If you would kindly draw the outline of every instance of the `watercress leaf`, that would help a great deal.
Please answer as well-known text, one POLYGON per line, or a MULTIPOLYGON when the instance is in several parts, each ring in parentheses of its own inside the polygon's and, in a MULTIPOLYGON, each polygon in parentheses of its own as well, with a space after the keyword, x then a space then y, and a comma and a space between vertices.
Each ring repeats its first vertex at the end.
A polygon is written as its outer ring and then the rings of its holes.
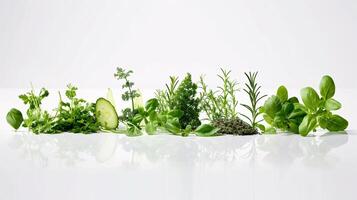
POLYGON ((157 99, 155 98, 153 98, 149 100, 146 102, 145 108, 148 113, 153 112, 151 111, 155 111, 159 104, 157 99))
POLYGON ((322 97, 326 100, 333 97, 335 93, 335 84, 333 80, 330 76, 326 75, 322 77, 320 84, 320 93, 322 97))
POLYGON ((332 98, 330 98, 325 101, 325 106, 326 110, 330 111, 335 110, 337 110, 341 108, 342 107, 341 103, 336 100, 332 98))
POLYGON ((23 117, 21 112, 18 110, 14 108, 12 108, 7 114, 6 119, 9 124, 15 129, 18 129, 21 125, 23 121, 23 117))
POLYGON ((265 101, 264 105, 265 113, 269 115, 272 119, 274 117, 276 113, 280 111, 282 107, 280 99, 276 96, 272 95, 274 96, 272 96, 265 101))
POLYGON ((209 124, 202 124, 195 130, 195 134, 199 136, 205 137, 212 136, 216 135, 216 134, 219 130, 219 128, 217 128, 209 124))
POLYGON ((315 129, 315 128, 317 124, 317 122, 316 117, 315 117, 311 115, 306 115, 303 120, 301 124, 299 126, 299 131, 300 135, 305 136, 307 136, 309 132, 310 132, 315 129))
POLYGON ((313 111, 316 111, 320 104, 320 100, 318 95, 314 89, 310 87, 305 87, 307 88, 303 88, 300 92, 302 100, 305 106, 309 109, 313 111))
POLYGON ((285 86, 280 86, 277 91, 277 94, 276 94, 278 98, 279 98, 281 102, 284 102, 288 100, 288 92, 285 86))

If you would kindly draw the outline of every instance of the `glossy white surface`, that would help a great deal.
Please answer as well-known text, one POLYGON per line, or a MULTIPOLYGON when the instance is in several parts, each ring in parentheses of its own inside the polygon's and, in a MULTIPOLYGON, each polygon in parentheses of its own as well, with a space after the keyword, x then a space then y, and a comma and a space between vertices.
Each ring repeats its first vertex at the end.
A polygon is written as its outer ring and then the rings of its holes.
MULTIPOLYGON (((185 138, 167 135, 132 137, 106 133, 86 135, 77 134, 37 135, 25 132, 13 132, 6 123, 4 117, 9 108, 14 107, 24 108, 16 95, 27 90, 0 90, 3 103, 0 109, 0 200, 21 200, 25 199, 44 200, 79 200, 110 199, 137 200, 147 199, 164 200, 281 200, 355 200, 357 196, 357 131, 347 131, 348 134, 328 134, 317 136, 305 137, 284 134, 274 135, 238 136, 226 136, 210 138, 189 137, 185 138)), ((357 130, 353 120, 357 115, 351 111, 354 106, 353 99, 355 92, 340 93, 344 107, 340 112, 350 120, 349 130, 357 130)), ((100 91, 88 91, 88 93, 80 91, 80 96, 92 100, 106 92, 100 91)), ((43 106, 53 108, 58 97, 51 95, 43 106)))
POLYGON ((78 135, 72 134, 46 135, 36 135, 25 133, 1 132, 0 137, 0 199, 35 199, 39 200, 56 199, 60 200, 67 199, 196 199, 310 199, 318 200, 337 199, 356 199, 357 171, 357 134, 353 131, 346 134, 336 134, 305 138, 295 135, 262 135, 242 137, 228 136, 209 138, 190 137, 186 138, 165 135, 136 137, 132 138, 123 135, 107 134, 78 135))

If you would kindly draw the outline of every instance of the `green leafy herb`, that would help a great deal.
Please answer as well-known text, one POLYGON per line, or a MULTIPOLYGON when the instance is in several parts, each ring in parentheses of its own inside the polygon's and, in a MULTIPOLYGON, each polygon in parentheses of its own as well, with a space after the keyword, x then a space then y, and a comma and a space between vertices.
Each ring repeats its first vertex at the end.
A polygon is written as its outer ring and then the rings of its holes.
POLYGON ((269 127, 264 127, 266 133, 275 133, 277 129, 285 131, 291 131, 289 132, 299 133, 299 126, 303 120, 306 114, 305 107, 301 105, 296 97, 288 98, 288 92, 285 86, 280 86, 277 91, 276 94, 270 97, 265 101, 264 106, 259 110, 264 113, 263 117, 266 122, 271 126, 269 127))
MULTIPOLYGON (((265 130, 260 123, 263 120, 258 120, 258 116, 262 113, 258 110, 262 107, 258 105, 261 100, 268 95, 261 95, 260 92, 261 86, 258 86, 256 79, 258 72, 253 72, 255 73, 248 72, 250 73, 245 73, 246 78, 248 79, 248 83, 245 84, 246 88, 244 89, 245 93, 249 96, 250 101, 250 105, 244 104, 240 104, 243 106, 250 112, 251 116, 249 118, 247 115, 241 114, 244 117, 249 121, 251 126, 254 128, 260 127, 261 129, 265 130)), ((280 91, 278 90, 279 95, 287 99, 287 90, 286 92, 282 90, 280 91)))
POLYGON ((58 109, 57 107, 56 124, 55 129, 60 132, 86 133, 92 133, 96 132, 100 129, 100 125, 96 118, 95 113, 95 104, 87 102, 86 100, 78 98, 76 96, 78 88, 70 84, 69 84, 65 93, 66 97, 68 98, 69 102, 64 102, 60 94, 60 101, 58 109))
POLYGON ((179 119, 179 121, 181 129, 184 129, 189 125, 194 129, 198 127, 201 123, 199 119, 200 108, 199 107, 200 99, 196 97, 197 86, 196 84, 192 82, 191 74, 187 74, 186 76, 177 89, 172 99, 171 110, 179 110, 183 112, 183 114, 179 119))
POLYGON ((170 76, 170 82, 169 84, 165 84, 166 87, 165 90, 157 90, 155 94, 157 101, 158 99, 159 104, 158 108, 160 112, 166 112, 170 110, 172 106, 172 100, 176 92, 177 87, 179 82, 178 77, 174 76, 170 76))
POLYGON ((23 121, 23 117, 21 112, 18 110, 14 108, 12 108, 8 113, 6 117, 7 122, 15 129, 18 129, 21 125, 23 121))
POLYGON ((320 98, 316 91, 310 87, 303 88, 300 92, 304 105, 308 114, 304 118, 302 122, 299 127, 299 133, 303 136, 308 135, 311 131, 315 131, 319 127, 326 129, 330 131, 341 131, 345 130, 348 126, 348 121, 342 117, 338 115, 332 113, 332 111, 340 109, 342 107, 340 103, 336 100, 332 98, 335 93, 335 84, 331 76, 326 75, 321 78, 320 84, 320 93, 322 97, 320 98))
POLYGON ((126 89, 126 90, 122 95, 122 99, 125 101, 130 101, 131 103, 131 108, 128 108, 124 109, 122 114, 124 114, 119 118, 123 121, 131 121, 133 116, 135 115, 135 107, 134 100, 136 97, 140 97, 140 94, 138 90, 133 89, 134 84, 135 83, 129 80, 130 75, 134 72, 131 70, 127 70, 118 67, 116 73, 113 75, 119 80, 123 80, 124 82, 122 86, 122 89, 126 89))
POLYGON ((214 125, 206 124, 202 124, 195 130, 195 134, 199 136, 206 137, 213 136, 217 135, 217 133, 219 130, 220 129, 213 126, 214 125))
POLYGON ((312 87, 306 87, 300 90, 302 105, 295 96, 287 100, 288 93, 285 87, 281 86, 278 90, 276 96, 274 95, 267 99, 261 110, 264 112, 264 119, 272 127, 266 128, 275 133, 276 129, 298 133, 303 136, 307 136, 312 131, 316 131, 318 127, 332 131, 344 131, 348 126, 348 121, 340 116, 332 113, 332 111, 340 109, 342 107, 340 102, 332 98, 335 93, 335 84, 333 80, 330 76, 324 76, 320 83, 320 90, 321 98, 319 95, 312 87))
POLYGON ((231 71, 228 71, 221 68, 221 74, 217 75, 222 82, 222 85, 218 87, 217 91, 210 90, 204 81, 203 75, 200 78, 200 87, 203 91, 200 93, 201 103, 201 107, 210 121, 217 119, 229 119, 236 118, 238 115, 237 111, 238 101, 236 97, 236 93, 238 90, 238 83, 230 78, 231 71))

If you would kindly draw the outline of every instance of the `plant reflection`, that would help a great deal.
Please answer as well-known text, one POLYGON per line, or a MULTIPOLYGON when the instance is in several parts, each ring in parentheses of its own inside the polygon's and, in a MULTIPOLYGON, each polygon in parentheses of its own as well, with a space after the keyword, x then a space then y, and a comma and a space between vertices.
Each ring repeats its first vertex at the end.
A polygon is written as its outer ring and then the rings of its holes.
POLYGON ((10 144, 11 147, 18 150, 20 157, 26 160, 30 160, 44 167, 46 167, 53 163, 56 164, 61 163, 66 166, 74 166, 83 163, 93 162, 96 163, 105 163, 110 162, 117 166, 122 166, 130 168, 145 167, 165 162, 180 165, 193 166, 199 164, 210 166, 220 163, 235 162, 247 162, 252 165, 259 162, 285 167, 292 165, 295 161, 300 160, 305 165, 315 167, 322 165, 332 166, 334 161, 329 155, 332 150, 346 144, 349 136, 346 134, 327 134, 315 137, 301 137, 298 135, 266 135, 244 136, 226 136, 211 138, 207 138, 189 137, 185 138, 165 135, 134 137, 127 137, 123 135, 109 134, 99 134, 83 135, 69 134, 47 135, 36 135, 25 133, 19 133, 12 136, 10 144))

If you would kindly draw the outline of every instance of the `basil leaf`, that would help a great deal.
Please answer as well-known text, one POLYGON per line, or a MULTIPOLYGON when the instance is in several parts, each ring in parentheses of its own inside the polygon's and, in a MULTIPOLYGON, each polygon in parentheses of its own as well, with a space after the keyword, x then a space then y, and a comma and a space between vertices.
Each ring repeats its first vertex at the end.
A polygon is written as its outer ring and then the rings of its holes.
POLYGON ((157 99, 155 98, 153 98, 149 100, 146 102, 145 108, 148 113, 153 112, 151 111, 155 111, 159 104, 157 99))
POLYGON ((273 120, 269 115, 265 114, 264 113, 263 117, 265 121, 269 124, 272 124, 273 122, 273 120))
POLYGON ((325 105, 326 110, 330 111, 335 110, 337 110, 341 108, 342 107, 341 103, 336 100, 332 98, 330 98, 326 100, 325 105))
POLYGON ((320 84, 320 93, 323 98, 327 100, 328 99, 333 97, 335 93, 335 85, 333 80, 330 76, 326 75, 321 79, 320 84))
POLYGON ((314 89, 310 87, 305 87, 307 88, 303 88, 300 92, 302 100, 305 106, 309 109, 313 111, 316 111, 319 106, 320 102, 320 101, 319 97, 317 93, 314 89))
POLYGON ((175 119, 168 119, 165 125, 164 126, 165 129, 171 133, 176 134, 180 133, 181 131, 180 124, 178 118, 173 118, 175 119))
POLYGON ((272 96, 266 100, 264 105, 265 113, 266 113, 272 118, 274 118, 275 114, 280 111, 282 107, 280 99, 276 96, 272 95, 274 96, 272 96))
POLYGON ((319 120, 319 126, 320 124, 321 128, 325 128, 330 131, 341 131, 345 130, 348 126, 348 121, 342 117, 338 115, 330 115, 332 116, 324 117, 320 117, 319 120))
POLYGON ((12 108, 7 114, 6 119, 7 121, 13 128, 17 130, 21 125, 23 121, 23 118, 22 113, 18 110, 14 108, 12 108))
POLYGON ((217 128, 209 124, 204 124, 200 125, 195 131, 195 134, 199 136, 205 137, 212 136, 216 135, 216 134, 219 130, 219 128, 217 128))
POLYGON ((284 103, 284 105, 282 107, 282 111, 284 114, 286 116, 293 112, 294 108, 294 105, 291 103, 284 103))
POLYGON ((317 121, 316 118, 311 115, 306 115, 303 120, 299 127, 299 131, 300 135, 305 136, 307 136, 309 132, 310 132, 315 129, 316 125, 317 125, 317 121))
POLYGON ((281 102, 284 102, 288 100, 288 92, 285 86, 280 86, 277 91, 277 94, 276 94, 278 98, 279 98, 281 102))

